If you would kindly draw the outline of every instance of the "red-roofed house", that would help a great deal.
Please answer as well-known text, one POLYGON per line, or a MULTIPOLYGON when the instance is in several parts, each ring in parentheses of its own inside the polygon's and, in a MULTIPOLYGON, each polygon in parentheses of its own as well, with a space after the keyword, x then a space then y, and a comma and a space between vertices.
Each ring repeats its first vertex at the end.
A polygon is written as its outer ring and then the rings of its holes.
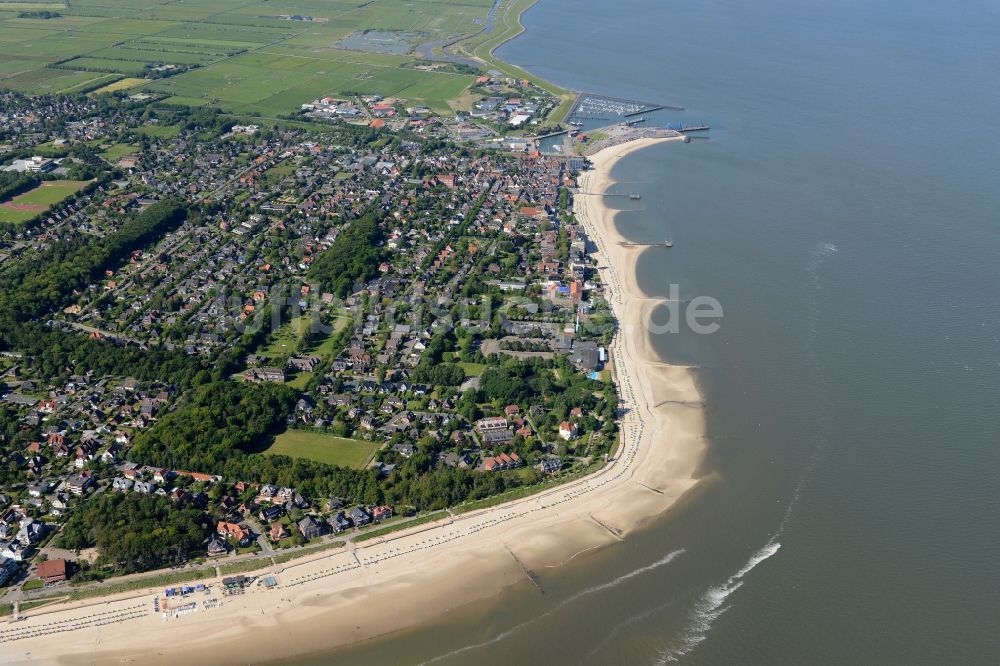
POLYGON ((36 577, 44 582, 45 586, 65 581, 67 577, 67 560, 61 559, 57 559, 47 560, 38 564, 36 572, 36 577))
POLYGON ((237 524, 224 521, 219 521, 217 528, 217 533, 221 536, 230 537, 237 541, 242 546, 247 546, 252 540, 252 534, 249 529, 237 524))

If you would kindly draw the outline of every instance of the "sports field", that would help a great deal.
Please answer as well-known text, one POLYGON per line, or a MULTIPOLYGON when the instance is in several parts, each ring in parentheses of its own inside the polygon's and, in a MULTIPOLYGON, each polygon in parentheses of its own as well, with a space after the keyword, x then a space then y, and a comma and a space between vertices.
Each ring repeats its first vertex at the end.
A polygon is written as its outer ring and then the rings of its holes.
POLYGON ((322 96, 347 97, 357 93, 390 96, 445 112, 449 110, 448 101, 459 97, 472 81, 472 76, 444 71, 424 71, 407 66, 420 58, 416 50, 421 44, 473 34, 480 29, 493 0, 251 0, 245 3, 221 3, 217 0, 78 0, 71 2, 13 2, 0 0, 0 86, 31 93, 111 91, 117 81, 130 88, 162 93, 175 102, 217 106, 227 111, 274 116, 295 112, 301 104, 322 96), (390 52, 374 52, 367 45, 375 41, 392 42, 399 35, 390 52), (156 68, 171 67, 183 73, 147 80, 156 68), (51 18, 29 18, 27 13, 43 11, 58 14, 51 18))
POLYGON ((59 180, 61 181, 46 181, 29 191, 19 195, 8 201, 0 204, 0 222, 19 223, 32 219, 42 213, 46 212, 50 207, 83 188, 88 181, 59 180))
POLYGON ((299 430, 289 430, 276 437, 274 443, 263 453, 271 455, 279 454, 297 458, 302 458, 323 463, 358 469, 364 468, 375 454, 381 443, 338 437, 319 432, 299 430))

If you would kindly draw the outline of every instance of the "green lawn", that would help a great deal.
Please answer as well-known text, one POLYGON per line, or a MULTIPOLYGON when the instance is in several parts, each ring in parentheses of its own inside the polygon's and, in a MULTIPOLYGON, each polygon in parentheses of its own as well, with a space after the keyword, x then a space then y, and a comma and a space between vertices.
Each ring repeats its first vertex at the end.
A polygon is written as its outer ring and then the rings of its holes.
POLYGON ((314 373, 310 372, 298 372, 293 378, 284 382, 291 387, 300 390, 304 390, 312 378, 314 373))
POLYGON ((308 325, 309 319, 305 316, 300 316, 283 325, 271 338, 267 346, 257 353, 261 355, 271 358, 293 355, 305 329, 308 325))
POLYGON ((324 463, 357 469, 364 468, 382 443, 337 437, 323 433, 300 430, 289 430, 276 437, 275 442, 263 453, 285 455, 295 458, 302 458, 324 463))
POLYGON ((318 342, 313 345, 309 353, 317 355, 325 358, 332 354, 340 351, 334 348, 334 343, 336 339, 336 335, 346 326, 350 323, 351 319, 349 314, 342 312, 338 312, 333 317, 333 329, 331 333, 318 342))
MULTIPOLYGON (((302 315, 283 325, 271 338, 266 346, 256 353, 269 358, 286 357, 295 353, 301 339, 306 331, 310 321, 309 315, 302 315)), ((327 357, 336 351, 333 346, 337 333, 343 329, 350 321, 349 315, 339 312, 333 315, 333 329, 330 334, 316 340, 312 344, 303 354, 316 355, 322 357, 327 357)))
POLYGON ((37 212, 11 209, 0 205, 0 222, 15 224, 19 224, 31 220, 40 214, 37 212))
POLYGON ((102 155, 108 162, 116 162, 124 157, 134 154, 138 150, 138 146, 131 144, 116 143, 101 153, 102 155))
POLYGON ((467 376, 473 377, 474 376, 480 376, 486 368, 487 366, 483 364, 468 362, 459 362, 456 364, 463 368, 467 376))
POLYGON ((87 185, 87 181, 60 180, 44 182, 35 188, 15 197, 11 200, 0 205, 0 222, 18 224, 34 218, 44 213, 52 206, 78 191, 87 185))
POLYGON ((46 181, 36 188, 17 197, 13 201, 19 204, 44 205, 50 206, 61 201, 67 197, 83 188, 88 181, 59 180, 61 181, 46 181))
POLYGON ((137 128, 138 132, 147 136, 158 138, 172 138, 177 136, 180 131, 180 127, 173 125, 147 125, 137 128))

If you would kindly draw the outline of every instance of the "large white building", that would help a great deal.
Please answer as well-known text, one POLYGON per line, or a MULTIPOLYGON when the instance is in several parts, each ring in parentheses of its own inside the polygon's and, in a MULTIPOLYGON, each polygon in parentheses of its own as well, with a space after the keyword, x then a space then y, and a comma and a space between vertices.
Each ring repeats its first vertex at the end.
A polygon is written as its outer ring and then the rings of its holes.
POLYGON ((48 172, 56 168, 57 162, 53 159, 35 155, 27 159, 14 160, 12 164, 4 169, 8 171, 40 173, 48 172))

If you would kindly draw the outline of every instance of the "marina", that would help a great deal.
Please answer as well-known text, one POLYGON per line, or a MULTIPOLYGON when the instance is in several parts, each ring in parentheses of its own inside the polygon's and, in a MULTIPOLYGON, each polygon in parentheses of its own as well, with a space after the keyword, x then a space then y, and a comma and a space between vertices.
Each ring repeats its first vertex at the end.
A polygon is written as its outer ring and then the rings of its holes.
POLYGON ((592 120, 609 120, 613 117, 628 118, 661 110, 683 111, 683 107, 633 100, 589 93, 584 93, 579 96, 567 117, 572 121, 581 119, 592 120))

